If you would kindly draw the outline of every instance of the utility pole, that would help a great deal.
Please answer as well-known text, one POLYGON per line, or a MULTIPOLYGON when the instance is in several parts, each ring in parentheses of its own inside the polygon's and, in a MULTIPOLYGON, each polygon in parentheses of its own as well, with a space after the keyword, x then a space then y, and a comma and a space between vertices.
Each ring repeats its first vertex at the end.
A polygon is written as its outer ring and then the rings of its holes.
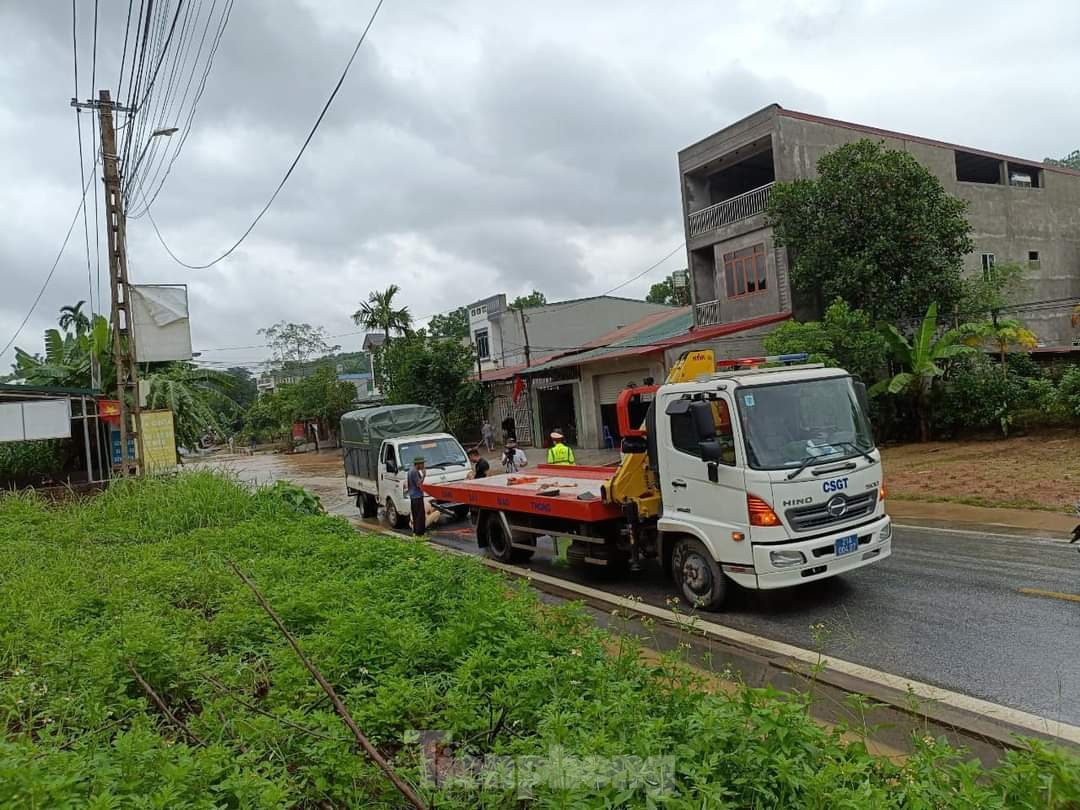
MULTIPOLYGON (((519 312, 521 323, 523 336, 525 364, 527 369, 531 367, 531 354, 527 328, 527 319, 524 306, 519 306, 519 312)), ((526 389, 525 388, 526 407, 526 412, 530 437, 534 436, 533 418, 532 409, 531 375, 525 375, 526 389)), ((534 439, 534 444, 538 445, 534 439)))
POLYGON ((114 107, 109 90, 100 90, 97 106, 99 115, 104 181, 111 295, 111 321, 113 329, 113 352, 120 409, 120 474, 139 474, 143 468, 143 452, 135 337, 130 306, 130 293, 126 249, 126 216, 123 206, 113 114, 114 107), (135 436, 136 459, 130 458, 128 451, 128 435, 135 436), (128 393, 132 397, 130 412, 134 418, 134 433, 128 431, 128 393))
POLYGON ((527 327, 527 318, 524 311, 523 305, 519 310, 523 335, 525 364, 528 369, 531 365, 530 348, 527 327))

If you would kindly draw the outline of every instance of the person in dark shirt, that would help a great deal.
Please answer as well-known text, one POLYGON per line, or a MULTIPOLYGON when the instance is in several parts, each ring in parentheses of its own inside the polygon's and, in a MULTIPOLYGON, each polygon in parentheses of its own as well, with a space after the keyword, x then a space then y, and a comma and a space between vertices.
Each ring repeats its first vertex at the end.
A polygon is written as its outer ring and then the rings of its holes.
POLYGON ((468 453, 469 459, 473 466, 473 470, 471 474, 471 478, 478 479, 485 478, 489 474, 490 466, 489 462, 481 456, 479 449, 474 447, 468 453))
POLYGON ((407 473, 407 485, 410 502, 414 536, 424 536, 426 529, 426 521, 425 498, 422 485, 426 476, 425 461, 421 455, 414 458, 413 468, 407 473))

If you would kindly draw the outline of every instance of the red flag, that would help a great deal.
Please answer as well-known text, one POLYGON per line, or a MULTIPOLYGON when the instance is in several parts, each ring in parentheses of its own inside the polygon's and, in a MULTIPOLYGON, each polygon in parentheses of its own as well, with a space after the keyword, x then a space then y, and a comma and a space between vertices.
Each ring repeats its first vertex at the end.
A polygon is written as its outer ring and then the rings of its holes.
POLYGON ((523 378, 515 375, 512 393, 512 401, 516 404, 525 392, 526 388, 525 382, 523 378))

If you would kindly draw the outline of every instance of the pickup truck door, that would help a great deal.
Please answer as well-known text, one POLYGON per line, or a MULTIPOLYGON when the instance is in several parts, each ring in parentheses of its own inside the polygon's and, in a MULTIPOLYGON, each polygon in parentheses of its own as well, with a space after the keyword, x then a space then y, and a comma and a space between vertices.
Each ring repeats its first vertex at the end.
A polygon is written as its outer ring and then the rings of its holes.
POLYGON ((394 445, 389 442, 384 442, 380 456, 378 479, 380 483, 379 489, 380 499, 388 493, 398 501, 400 476, 398 462, 394 445))
POLYGON ((710 479, 710 465, 702 459, 699 436, 690 413, 674 399, 667 400, 657 418, 667 422, 659 431, 659 472, 665 519, 683 522, 696 529, 695 534, 706 539, 717 559, 723 562, 738 562, 749 555, 749 542, 732 540, 732 532, 747 532, 747 515, 744 471, 731 417, 731 404, 723 394, 711 402, 717 437, 722 449, 721 461, 715 465, 716 482, 710 479), (746 553, 740 553, 743 546, 747 546, 746 553))

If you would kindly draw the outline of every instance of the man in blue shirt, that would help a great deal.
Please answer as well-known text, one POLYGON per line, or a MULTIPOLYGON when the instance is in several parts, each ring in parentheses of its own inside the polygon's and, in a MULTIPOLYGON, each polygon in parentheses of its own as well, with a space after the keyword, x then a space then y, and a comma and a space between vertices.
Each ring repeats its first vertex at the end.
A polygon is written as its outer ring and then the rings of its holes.
POLYGON ((416 456, 413 462, 413 466, 407 474, 407 485, 410 502, 414 537, 419 537, 425 535, 426 527, 425 495, 421 487, 426 476, 425 461, 422 456, 416 456))

